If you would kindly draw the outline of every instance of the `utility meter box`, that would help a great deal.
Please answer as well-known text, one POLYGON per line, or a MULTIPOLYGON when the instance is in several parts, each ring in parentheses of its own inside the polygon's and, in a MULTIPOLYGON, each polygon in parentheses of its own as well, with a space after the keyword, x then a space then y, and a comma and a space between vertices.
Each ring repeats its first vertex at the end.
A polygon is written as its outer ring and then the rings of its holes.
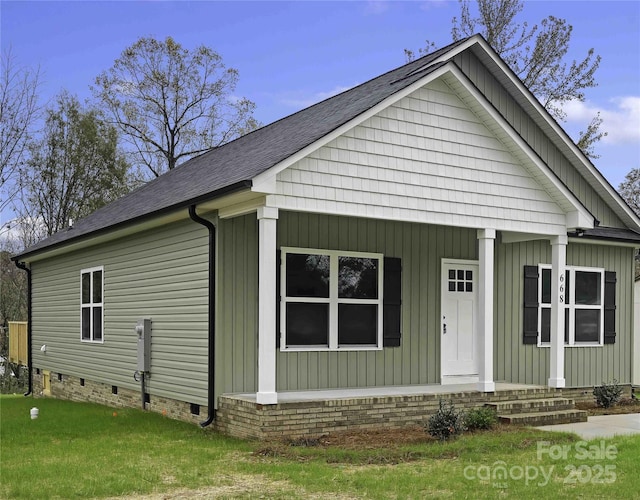
POLYGON ((150 372, 150 359, 151 337, 151 318, 144 318, 139 320, 135 328, 135 332, 137 335, 137 364, 136 369, 140 372, 150 372))

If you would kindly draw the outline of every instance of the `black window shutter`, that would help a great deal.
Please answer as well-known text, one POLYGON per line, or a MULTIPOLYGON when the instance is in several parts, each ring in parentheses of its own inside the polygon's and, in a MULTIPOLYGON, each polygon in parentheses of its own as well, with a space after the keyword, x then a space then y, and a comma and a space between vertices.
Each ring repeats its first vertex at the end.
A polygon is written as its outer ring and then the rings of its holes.
POLYGON ((616 336, 615 327, 616 295, 616 283, 617 281, 615 272, 605 271, 604 302, 604 344, 614 344, 616 336))
POLYGON ((384 287, 383 310, 383 347, 396 347, 400 346, 401 340, 401 302, 402 285, 401 274, 402 270, 401 265, 401 259, 392 257, 384 257, 384 287))
POLYGON ((538 309, 539 305, 538 298, 538 279, 539 277, 538 266, 524 266, 524 301, 523 324, 523 344, 537 344, 538 338, 538 309))
POLYGON ((281 330, 280 332, 281 324, 280 318, 281 310, 281 251, 277 251, 277 255, 276 259, 277 263, 276 276, 276 291, 275 296, 276 318, 276 348, 280 349, 281 330))

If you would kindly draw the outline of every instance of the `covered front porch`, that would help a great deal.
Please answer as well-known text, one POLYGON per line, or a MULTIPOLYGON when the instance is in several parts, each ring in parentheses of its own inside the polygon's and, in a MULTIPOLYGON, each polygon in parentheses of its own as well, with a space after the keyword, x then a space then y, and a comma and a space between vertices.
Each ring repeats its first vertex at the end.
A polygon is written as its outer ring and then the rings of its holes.
MULTIPOLYGON (((565 388, 563 295, 568 237, 564 234, 556 235, 418 224, 403 224, 386 221, 332 217, 326 219, 326 234, 338 234, 340 243, 328 243, 324 230, 311 240, 296 229, 301 226, 315 227, 323 215, 297 214, 270 207, 259 207, 257 211, 258 297, 256 380, 256 393, 243 395, 261 405, 273 405, 302 397, 348 398, 377 393, 382 396, 477 391, 481 393, 491 393, 505 388, 504 384, 497 386, 495 379, 542 384, 554 388, 565 388), (382 341, 355 354, 356 348, 342 350, 331 347, 290 348, 282 340, 281 324, 285 309, 277 310, 284 301, 280 280, 287 280, 282 270, 282 248, 291 246, 301 253, 306 248, 338 247, 396 257, 403 271, 400 315, 403 332, 398 334, 397 355, 382 341), (498 308, 522 309, 522 299, 519 295, 522 271, 509 260, 509 272, 516 271, 503 281, 496 281, 506 267, 505 248, 508 244, 542 242, 536 262, 545 262, 547 249, 551 255, 551 281, 559 286, 551 286, 551 313, 549 358, 544 375, 514 378, 498 372, 499 365, 512 355, 502 346, 494 348, 500 330, 502 342, 509 335, 519 343, 522 322, 520 318, 506 326, 505 321, 495 313, 498 308), (299 379, 308 383, 303 389, 358 385, 357 389, 295 391, 299 379), (331 371, 357 372, 357 382, 332 379, 331 371), (460 299, 470 305, 463 307, 448 295, 462 292, 474 292, 460 299), (348 240, 349 234, 363 235, 364 243, 348 240), (501 304, 496 304, 499 288, 503 294, 501 304), (278 307, 274 308, 274 289, 279 298, 278 307), (324 378, 316 381, 314 371, 321 372, 324 378), (457 311, 458 316, 450 318, 449 310, 457 311), (398 245, 397 240, 410 242, 407 246, 398 245), (383 375, 371 374, 377 370, 387 371, 383 375), (501 352, 502 359, 494 359, 496 352, 501 352), (415 380, 418 385, 400 385, 415 380), (472 384, 455 384, 462 379, 472 384), (351 364, 353 360, 360 364, 356 369, 351 364), (422 361, 429 366, 418 366, 422 361)), ((544 365, 526 357, 526 369, 533 371, 544 365)), ((518 255, 524 265, 531 256, 518 255)), ((537 320, 533 332, 537 342, 537 320)), ((537 287, 535 304, 537 314, 537 287)))
POLYGON ((488 403, 551 399, 563 397, 562 390, 543 386, 505 383, 498 382, 493 392, 479 391, 476 383, 443 385, 439 384, 342 389, 278 392, 278 404, 261 404, 257 402, 255 393, 225 394, 219 397, 216 425, 221 432, 244 438, 271 439, 321 436, 329 433, 348 430, 353 431, 375 428, 395 428, 413 425, 425 425, 430 415, 436 411, 441 399, 451 401, 456 407, 468 409, 483 406, 488 403))

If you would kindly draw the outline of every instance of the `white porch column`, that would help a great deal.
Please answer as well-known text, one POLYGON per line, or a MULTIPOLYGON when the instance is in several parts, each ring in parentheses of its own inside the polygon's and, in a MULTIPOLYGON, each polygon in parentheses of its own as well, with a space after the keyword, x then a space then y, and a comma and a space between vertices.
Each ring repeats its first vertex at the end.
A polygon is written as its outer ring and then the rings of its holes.
POLYGON ((477 348, 478 364, 478 390, 485 392, 495 392, 495 386, 493 378, 494 299, 494 245, 496 234, 495 229, 484 229, 477 232, 479 244, 478 309, 478 344, 477 348))
POLYGON ((550 377, 547 384, 551 387, 558 388, 565 387, 564 364, 565 329, 564 310, 566 286, 565 270, 566 266, 566 248, 568 239, 566 235, 556 236, 551 241, 552 248, 551 293, 550 355, 550 377))
POLYGON ((259 308, 258 313, 258 390, 256 394, 256 401, 260 404, 277 404, 276 379, 276 316, 274 296, 276 292, 276 274, 277 270, 276 251, 276 227, 278 216, 278 209, 271 207, 260 207, 257 211, 257 215, 259 227, 259 237, 258 242, 259 250, 258 291, 259 308))
POLYGON ((640 386, 640 284, 636 281, 634 284, 634 322, 633 345, 633 354, 632 377, 632 384, 635 386, 640 386))

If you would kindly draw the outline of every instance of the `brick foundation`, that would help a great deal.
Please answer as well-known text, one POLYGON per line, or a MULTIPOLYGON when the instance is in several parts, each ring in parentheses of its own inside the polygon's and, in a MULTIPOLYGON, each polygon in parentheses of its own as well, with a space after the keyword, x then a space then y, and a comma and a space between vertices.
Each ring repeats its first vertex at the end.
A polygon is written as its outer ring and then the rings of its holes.
POLYGON ((216 422, 217 427, 221 432, 243 438, 270 439, 304 437, 316 437, 337 431, 352 430, 363 430, 375 428, 399 428, 410 425, 425 425, 428 417, 438 409, 440 399, 451 401, 456 407, 468 409, 483 406, 488 402, 557 397, 562 396, 562 391, 548 388, 534 389, 508 390, 493 393, 469 392, 458 393, 371 397, 281 403, 273 405, 261 405, 243 398, 231 396, 220 396, 216 422))
MULTIPOLYGON (((410 425, 425 425, 430 415, 437 410, 440 399, 450 401, 458 408, 482 407, 485 403, 494 402, 561 397, 567 397, 579 401, 594 401, 593 387, 560 389, 540 388, 501 390, 494 393, 470 392, 369 397, 360 397, 280 403, 273 405, 262 405, 241 396, 221 396, 218 401, 218 410, 212 427, 226 434, 242 438, 272 439, 304 437, 316 437, 337 431, 379 428, 399 428, 410 425)), ((81 402, 89 401, 113 407, 141 407, 141 392, 118 387, 116 392, 111 385, 85 379, 84 384, 76 377, 50 372, 50 383, 51 397, 81 402)), ((207 419, 207 406, 198 406, 200 415, 193 415, 191 403, 152 395, 146 409, 175 419, 197 424, 207 419)), ((41 398, 43 387, 43 371, 38 374, 33 370, 33 395, 41 398)), ((631 386, 624 384, 624 395, 628 398, 631 394, 631 386)))
MULTIPOLYGON (((142 408, 142 400, 140 392, 120 387, 117 387, 114 395, 114 386, 85 379, 83 386, 80 378, 50 371, 50 383, 51 397, 80 402, 91 402, 113 407, 142 408)), ((150 395, 150 401, 144 407, 149 411, 156 412, 171 418, 197 424, 207 418, 207 406, 198 406, 199 416, 191 413, 192 408, 190 403, 154 395, 150 395)), ((33 379, 33 397, 43 397, 43 373, 41 369, 38 375, 34 368, 33 379)))

